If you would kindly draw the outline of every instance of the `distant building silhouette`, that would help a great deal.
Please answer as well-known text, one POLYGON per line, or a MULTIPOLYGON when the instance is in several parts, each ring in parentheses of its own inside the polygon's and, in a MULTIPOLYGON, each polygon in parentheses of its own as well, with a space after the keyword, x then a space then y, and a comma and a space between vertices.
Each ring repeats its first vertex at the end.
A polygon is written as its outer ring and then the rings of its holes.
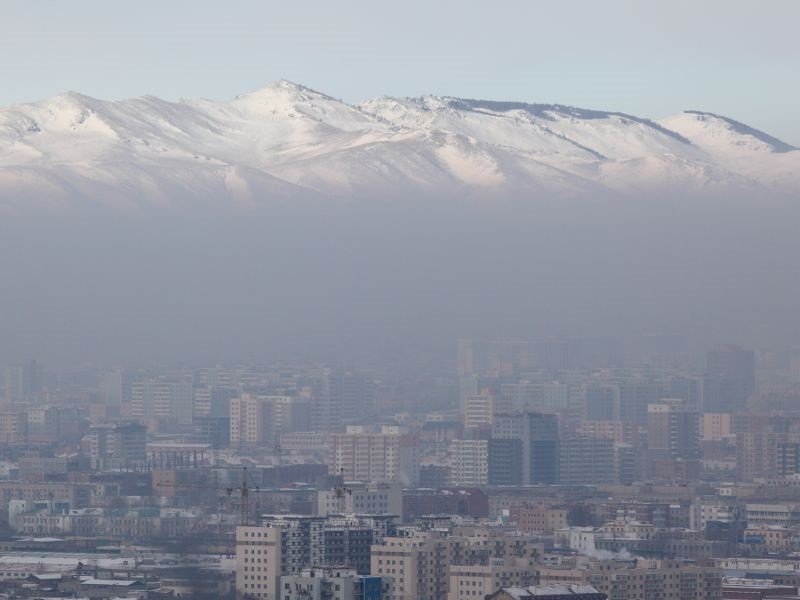
POLYGON ((726 345, 710 350, 707 354, 707 365, 704 379, 703 400, 703 412, 737 412, 745 409, 747 400, 755 393, 755 356, 753 350, 747 350, 735 345, 726 345))

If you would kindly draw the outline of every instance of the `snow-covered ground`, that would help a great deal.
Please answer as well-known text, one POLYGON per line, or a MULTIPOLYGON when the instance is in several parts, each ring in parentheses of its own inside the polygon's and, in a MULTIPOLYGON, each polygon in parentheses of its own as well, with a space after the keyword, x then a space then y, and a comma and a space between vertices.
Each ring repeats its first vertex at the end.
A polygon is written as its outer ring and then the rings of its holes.
POLYGON ((205 100, 164 101, 153 96, 109 102, 70 92, 41 102, 0 108, 0 204, 8 206, 36 201, 58 205, 85 199, 114 205, 171 203, 175 197, 202 197, 238 202, 255 202, 304 194, 340 197, 355 195, 399 196, 420 192, 484 195, 546 193, 576 194, 609 190, 632 194, 660 191, 800 189, 800 151, 764 133, 727 118, 707 113, 688 112, 656 121, 623 114, 552 105, 458 99, 446 97, 394 98, 380 97, 354 106, 291 82, 282 81, 224 103, 205 100))

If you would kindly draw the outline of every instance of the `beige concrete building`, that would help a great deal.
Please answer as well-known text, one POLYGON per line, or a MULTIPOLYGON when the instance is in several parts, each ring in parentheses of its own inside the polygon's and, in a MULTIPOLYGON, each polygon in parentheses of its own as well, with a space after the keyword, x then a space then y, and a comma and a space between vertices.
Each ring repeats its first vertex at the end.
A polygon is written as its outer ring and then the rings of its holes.
POLYGON ((793 546, 794 531, 790 529, 775 525, 777 526, 761 526, 749 527, 744 531, 743 538, 745 543, 764 548, 771 552, 785 551, 793 546))
POLYGON ((408 537, 387 537, 382 545, 373 545, 371 551, 371 574, 376 576, 391 577, 393 581, 391 600, 441 600, 447 596, 448 586, 448 570, 450 562, 452 538, 446 538, 431 532, 420 532, 408 537))
POLYGON ((511 521, 516 523, 521 533, 529 535, 548 535, 559 529, 567 527, 567 509, 560 507, 552 507, 542 503, 530 504, 526 503, 512 508, 510 512, 511 521))
POLYGON ((688 561, 674 560, 641 559, 629 561, 591 561, 576 567, 539 567, 539 585, 590 585, 614 600, 719 600, 722 596, 722 570, 715 567, 698 566, 688 561))
POLYGON ((700 417, 697 409, 684 400, 670 399, 662 399, 657 403, 647 405, 648 450, 666 452, 671 458, 694 459, 700 457, 700 417))
POLYGON ((271 445, 279 441, 281 434, 298 431, 308 431, 310 427, 310 409, 308 400, 289 396, 272 396, 244 394, 240 397, 231 399, 229 408, 230 426, 230 440, 232 444, 248 446, 271 445))
POLYGON ((455 527, 447 537, 437 531, 419 531, 407 537, 386 537, 383 544, 371 546, 371 575, 393 578, 392 600, 442 600, 446 598, 466 598, 479 599, 501 587, 503 581, 525 581, 533 577, 532 566, 543 553, 543 545, 528 537, 506 535, 502 532, 480 527, 455 527))
POLYGON ((633 423, 618 421, 599 421, 583 420, 580 424, 577 430, 578 435, 599 438, 611 438, 616 444, 629 443, 634 443, 636 440, 636 428, 633 423))
POLYGON ((269 398, 253 396, 246 394, 238 398, 231 399, 229 407, 230 427, 230 441, 232 445, 256 445, 266 443, 272 424, 272 404, 269 398))
POLYGON ((534 560, 529 558, 510 558, 491 558, 486 565, 451 565, 447 600, 480 600, 502 588, 513 587, 527 587, 535 582, 537 574, 534 560))
POLYGON ((706 413, 701 416, 701 431, 702 441, 707 442, 717 442, 731 435, 731 417, 730 413, 706 413))
POLYGON ((796 472, 796 460, 797 450, 800 445, 800 433, 793 432, 785 433, 739 432, 736 439, 737 481, 750 481, 757 478, 780 477, 792 475, 796 472))
POLYGON ((332 474, 341 475, 345 480, 366 482, 387 481, 399 481, 407 485, 414 485, 419 479, 419 452, 417 443, 412 436, 400 434, 370 433, 358 427, 349 427, 346 433, 335 433, 330 435, 329 466, 332 474))
POLYGON ((5 444, 25 441, 28 431, 28 415, 24 412, 5 412, 0 414, 0 442, 5 444))
POLYGON ((245 596, 252 597, 262 600, 279 600, 278 585, 281 574, 282 540, 281 529, 276 527, 242 526, 236 528, 236 595, 238 599, 245 596))
POLYGON ((192 424, 194 396, 192 384, 188 382, 172 382, 156 380, 147 381, 134 382, 131 387, 130 416, 142 420, 150 422, 161 420, 173 421, 179 424, 192 424))

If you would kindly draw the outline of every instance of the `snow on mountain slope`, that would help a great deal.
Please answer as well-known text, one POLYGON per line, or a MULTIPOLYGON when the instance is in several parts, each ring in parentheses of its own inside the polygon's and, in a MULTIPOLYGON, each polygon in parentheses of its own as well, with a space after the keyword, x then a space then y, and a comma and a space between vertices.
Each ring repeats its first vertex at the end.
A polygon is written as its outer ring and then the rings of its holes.
POLYGON ((750 155, 754 153, 789 153, 797 149, 765 133, 729 118, 709 113, 697 111, 687 111, 681 114, 672 116, 661 120, 660 124, 672 131, 679 133, 696 145, 712 153, 721 153, 727 155, 750 155))
POLYGON ((659 121, 663 126, 680 133, 687 138, 696 146, 715 158, 715 162, 743 175, 756 179, 767 185, 796 189, 800 179, 800 150, 761 131, 729 118, 709 113, 694 111, 687 111, 681 114, 672 116, 659 121))
POLYGON ((553 105, 482 101, 428 96, 406 100, 385 97, 361 103, 361 109, 396 125, 416 129, 439 129, 462 133, 495 145, 544 154, 557 154, 584 159, 623 158, 656 152, 693 153, 690 143, 679 135, 652 122, 627 115, 553 105))
POLYGON ((248 203, 300 195, 401 197, 409 192, 468 195, 559 193, 574 194, 606 190, 634 194, 662 190, 762 190, 771 186, 791 190, 800 187, 800 150, 733 120, 706 113, 688 112, 655 122, 630 115, 555 105, 456 99, 451 97, 377 98, 354 106, 291 82, 282 81, 222 103, 208 100, 165 101, 151 96, 120 101, 105 101, 70 92, 41 102, 0 108, 0 204, 4 207, 26 205, 36 201, 58 206, 82 199, 118 206, 165 205, 191 198, 248 203))

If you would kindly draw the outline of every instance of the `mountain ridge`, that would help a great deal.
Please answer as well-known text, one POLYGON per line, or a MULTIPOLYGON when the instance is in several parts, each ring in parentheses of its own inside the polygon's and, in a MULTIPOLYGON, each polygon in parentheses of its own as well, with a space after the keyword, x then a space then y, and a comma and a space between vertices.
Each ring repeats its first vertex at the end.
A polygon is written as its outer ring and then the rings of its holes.
POLYGON ((18 203, 20 198, 131 203, 135 205, 169 202, 172 196, 202 196, 220 200, 256 202, 305 194, 330 197, 453 193, 474 196, 552 194, 579 195, 595 191, 635 195, 663 190, 742 192, 789 191, 800 188, 800 149, 734 119, 703 111, 688 111, 657 120, 622 113, 551 104, 471 99, 432 95, 409 98, 382 96, 353 105, 300 84, 283 80, 225 101, 183 99, 173 102, 150 95, 109 102, 72 91, 42 101, 0 108, 0 207, 18 203))

